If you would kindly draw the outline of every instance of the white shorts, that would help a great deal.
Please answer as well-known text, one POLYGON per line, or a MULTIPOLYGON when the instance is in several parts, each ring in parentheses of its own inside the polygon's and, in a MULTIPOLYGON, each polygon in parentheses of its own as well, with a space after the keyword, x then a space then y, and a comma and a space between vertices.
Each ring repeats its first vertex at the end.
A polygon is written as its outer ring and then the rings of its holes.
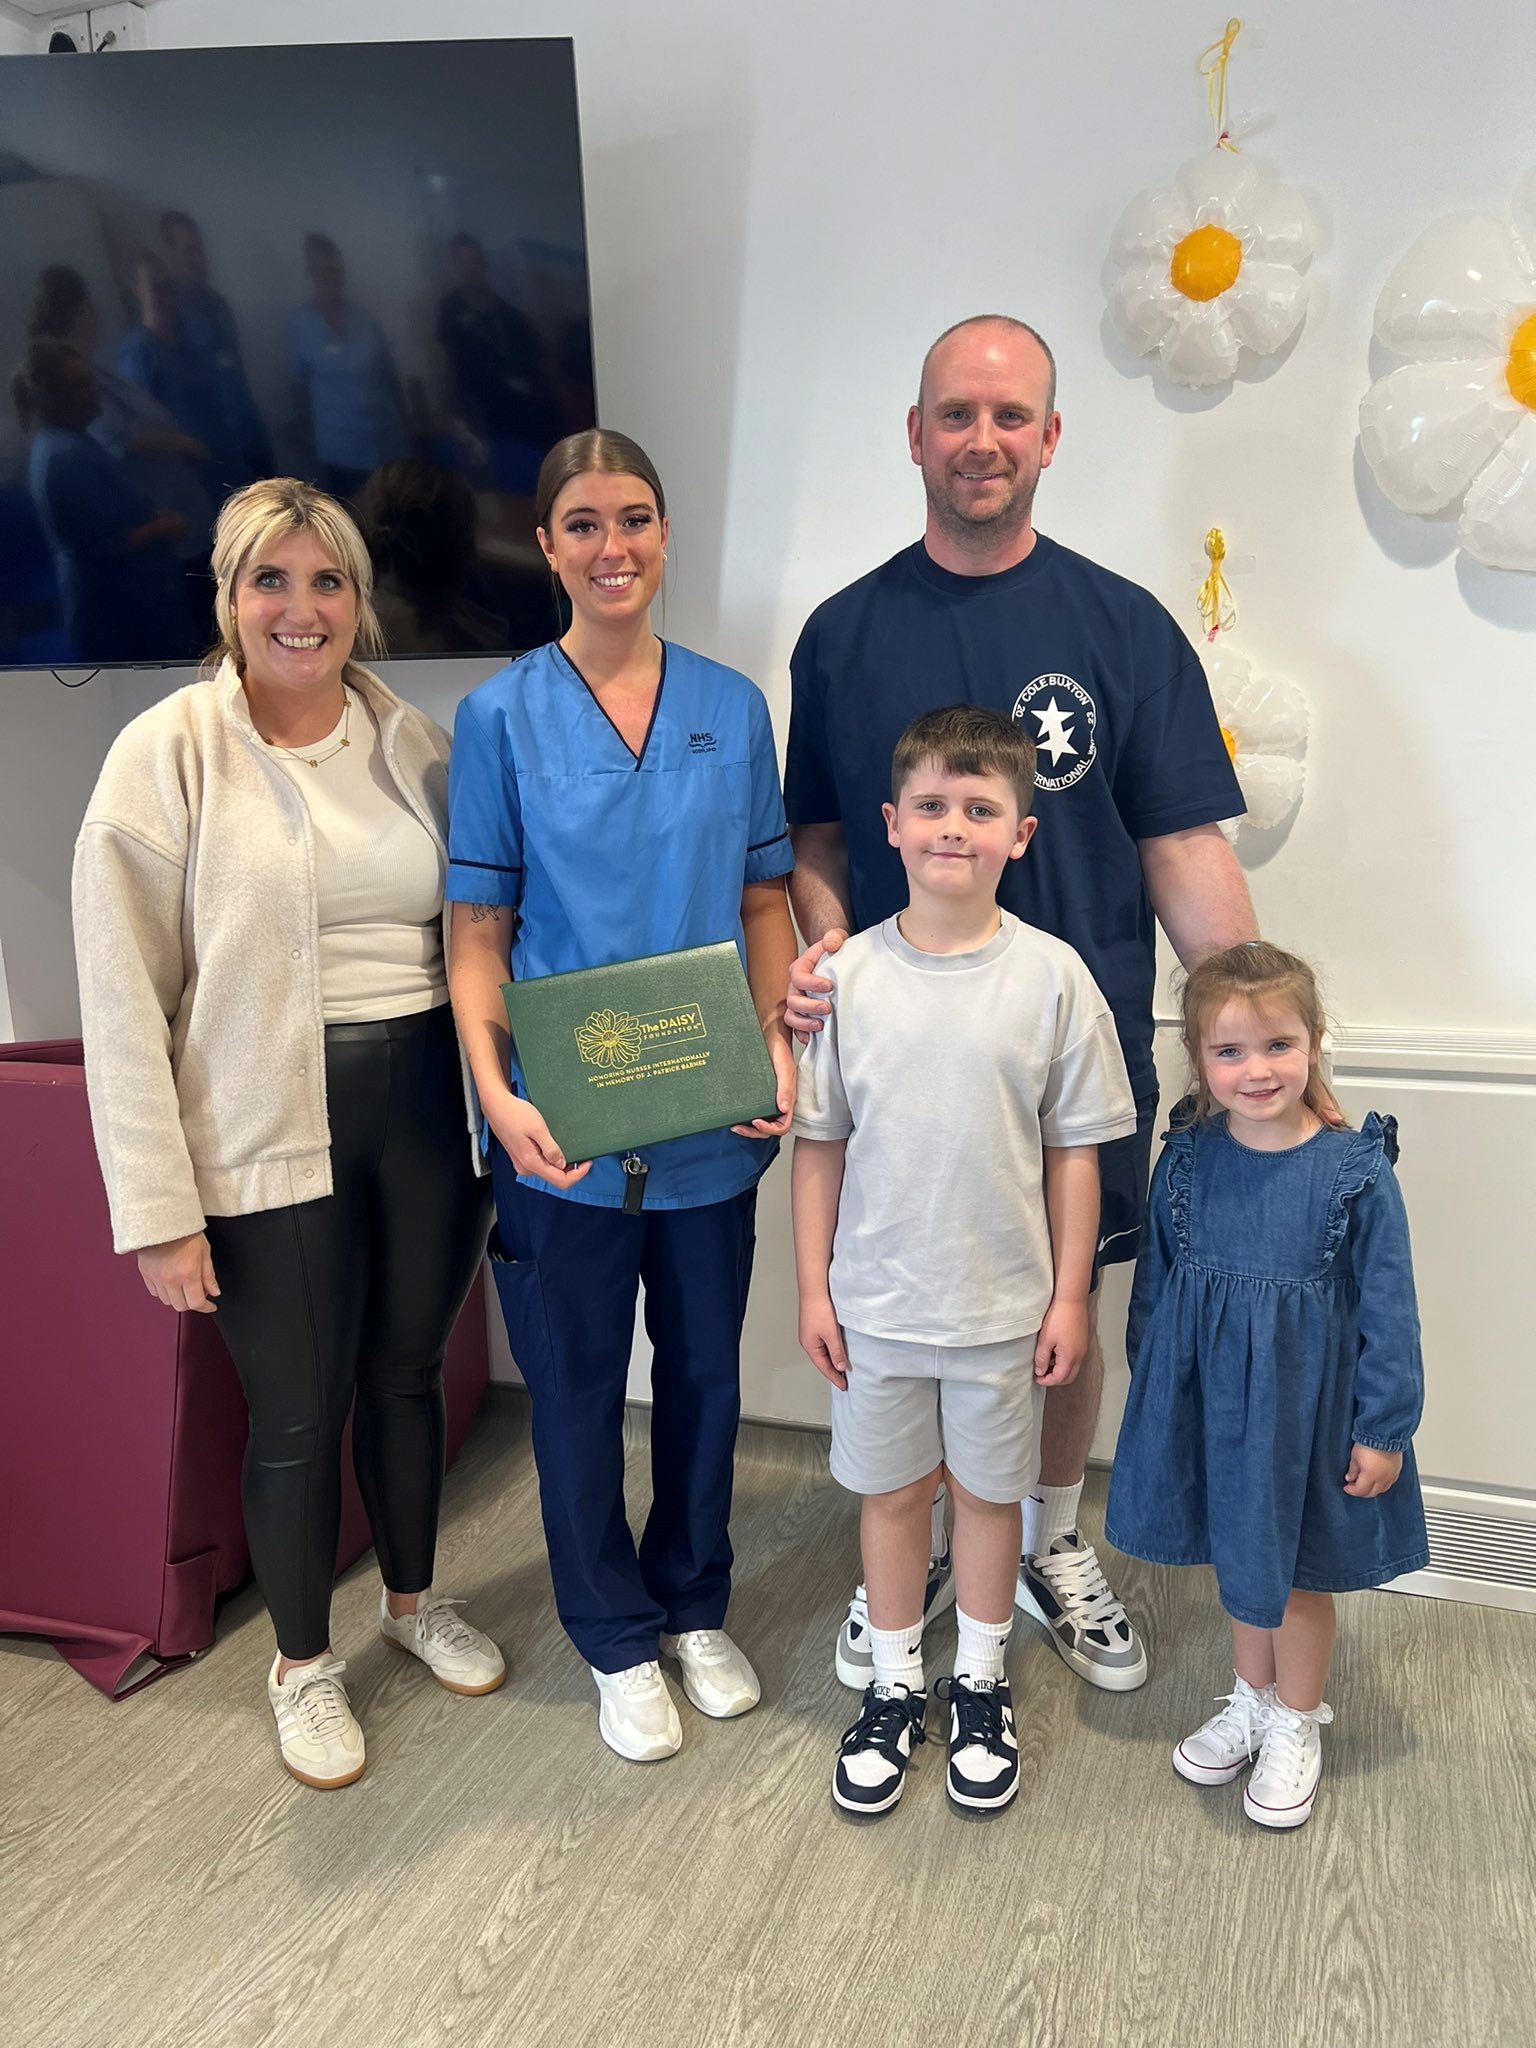
POLYGON ((1037 1333, 981 1345, 943 1346, 908 1342, 844 1329, 848 1389, 832 1388, 831 1473, 842 1485, 862 1495, 891 1492, 916 1482, 942 1462, 962 1486, 982 1500, 999 1503, 1024 1499, 1038 1478, 1040 1421, 1045 1391, 1032 1377, 1037 1333))

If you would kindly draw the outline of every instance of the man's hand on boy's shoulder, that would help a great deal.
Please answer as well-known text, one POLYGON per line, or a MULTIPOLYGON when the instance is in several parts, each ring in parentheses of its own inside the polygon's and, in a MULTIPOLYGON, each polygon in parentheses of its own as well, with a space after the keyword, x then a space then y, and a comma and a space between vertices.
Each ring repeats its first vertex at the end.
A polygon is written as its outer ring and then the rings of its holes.
POLYGON ((1042 1324, 1036 1343, 1034 1363, 1034 1378, 1038 1384, 1048 1387, 1066 1384, 1075 1379, 1087 1354, 1090 1335, 1090 1319, 1087 1301, 1053 1299, 1042 1324))
POLYGON ((818 1371, 834 1386, 847 1391, 847 1359, 842 1329, 830 1296, 801 1300, 798 1335, 800 1344, 818 1371))
POLYGON ((835 954, 846 941, 848 934, 839 928, 831 928, 792 963, 784 1020, 802 1046, 822 1028, 832 1006, 826 999, 834 984, 816 973, 823 954, 835 954))

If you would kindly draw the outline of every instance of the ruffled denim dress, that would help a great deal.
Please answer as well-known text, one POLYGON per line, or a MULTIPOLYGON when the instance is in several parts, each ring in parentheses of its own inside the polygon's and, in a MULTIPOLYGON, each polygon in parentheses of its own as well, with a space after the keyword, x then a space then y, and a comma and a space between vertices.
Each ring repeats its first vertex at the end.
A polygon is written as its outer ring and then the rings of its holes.
POLYGON ((1105 1534, 1123 1552, 1164 1565, 1213 1564, 1225 1612, 1257 1628, 1279 1627, 1291 1588, 1334 1592, 1372 1587, 1429 1562, 1424 1517, 1411 1439, 1422 1408, 1422 1361, 1406 1214, 1395 1174, 1396 1122, 1370 1114, 1359 1131, 1323 1129, 1297 1147, 1274 1153, 1247 1148, 1229 1135, 1223 1115, 1169 1135, 1157 1166, 1134 1284, 1128 1338, 1132 1377, 1110 1485, 1105 1534), (1355 1499, 1342 1489, 1354 1443, 1405 1454, 1398 1482, 1376 1499, 1355 1499))

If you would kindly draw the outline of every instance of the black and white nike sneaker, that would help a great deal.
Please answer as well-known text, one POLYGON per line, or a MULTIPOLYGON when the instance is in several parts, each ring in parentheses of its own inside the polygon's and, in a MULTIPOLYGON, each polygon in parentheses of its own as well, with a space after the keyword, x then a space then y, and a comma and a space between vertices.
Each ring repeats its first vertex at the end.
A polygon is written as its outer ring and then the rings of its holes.
MULTIPOLYGON (((835 1669, 838 1680, 850 1689, 864 1691, 873 1680, 874 1668, 870 1644, 866 1589, 862 1582, 856 1589, 839 1632, 835 1654, 835 1669)), ((955 1595, 949 1541, 945 1523, 947 1491, 941 1484, 935 1498, 932 1516, 930 1561, 925 1585, 923 1612, 924 1623, 953 1603, 955 1595)))
POLYGON ((865 1691, 860 1715, 842 1737, 832 1785, 834 1803, 849 1813, 873 1817, 889 1812, 902 1797, 909 1762, 916 1747, 926 1741, 926 1691, 913 1692, 901 1685, 878 1687, 872 1682, 865 1691))
POLYGON ((950 1705, 950 1728, 946 1782, 949 1800, 964 1811, 981 1814, 997 1813, 1011 1803, 1019 1789, 1020 1767, 1011 1693, 1008 1682, 957 1677, 940 1678, 935 1687, 935 1695, 950 1705))

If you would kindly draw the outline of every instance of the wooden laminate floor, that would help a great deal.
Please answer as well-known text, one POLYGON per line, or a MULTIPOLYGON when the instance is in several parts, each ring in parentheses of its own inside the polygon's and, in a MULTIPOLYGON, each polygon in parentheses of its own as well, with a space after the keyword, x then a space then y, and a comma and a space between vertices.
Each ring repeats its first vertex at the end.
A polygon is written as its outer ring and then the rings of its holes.
MULTIPOLYGON (((748 1718, 715 1725, 686 1707, 683 1754, 659 1766, 623 1764, 597 1740, 593 1686, 552 1615, 522 1398, 496 1392, 450 1480, 439 1576, 509 1650, 509 1683, 485 1700, 453 1698, 376 1638, 371 1558, 339 1586, 334 1633, 370 1743, 367 1777, 341 1793, 308 1792, 280 1771, 264 1691, 269 1625, 249 1588, 227 1604, 214 1650, 134 1699, 110 1705, 40 1644, 0 1645, 0 2039, 7 2048, 243 2048, 284 2041, 298 2048, 537 2048, 537 2044, 794 2044, 998 2044, 1328 2048, 1334 2043, 1486 2048, 1536 2042, 1536 1627, 1516 1614, 1377 1594, 1344 1599, 1324 1790, 1311 1825, 1276 1837, 1243 1820, 1239 1787, 1203 1793, 1174 1778, 1168 1750, 1226 1686, 1225 1630, 1206 1574, 1123 1565, 1119 1584, 1150 1640, 1152 1679, 1128 1697, 1089 1691, 1021 1621, 1010 1653, 1024 1764, 1021 1799, 995 1823, 963 1822, 946 1809, 940 1745, 928 1746, 900 1810, 877 1826, 841 1822, 827 1796, 830 1758, 855 1701, 832 1677, 830 1648, 854 1564, 854 1507, 829 1479, 819 1438, 746 1430, 737 1472, 735 1632, 759 1663, 766 1702, 748 1718)), ((631 1452, 632 1506, 646 1495, 643 1417, 631 1452)), ((930 1671, 943 1670, 953 1638, 947 1616, 932 1632, 930 1671)))

